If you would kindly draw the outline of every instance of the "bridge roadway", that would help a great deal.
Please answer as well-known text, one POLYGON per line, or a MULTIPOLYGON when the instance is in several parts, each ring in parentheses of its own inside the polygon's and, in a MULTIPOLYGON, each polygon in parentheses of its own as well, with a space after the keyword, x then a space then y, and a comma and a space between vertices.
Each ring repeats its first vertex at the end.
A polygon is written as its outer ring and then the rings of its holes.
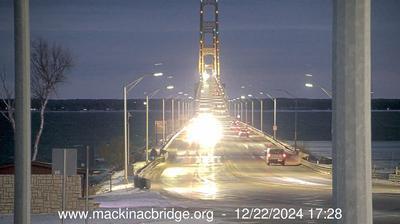
MULTIPOLYGON (((249 138, 239 138, 235 132, 230 130, 230 119, 226 112, 223 97, 218 95, 215 81, 207 85, 203 85, 199 100, 198 113, 213 113, 220 121, 223 127, 223 136, 219 143, 212 149, 193 150, 186 141, 187 133, 185 129, 173 140, 167 149, 170 153, 165 162, 146 172, 144 176, 152 180, 152 189, 160 192, 167 198, 179 199, 184 207, 193 207, 212 208, 222 211, 231 217, 235 217, 234 211, 236 208, 253 207, 303 208, 304 209, 326 207, 331 207, 331 176, 317 172, 301 165, 298 156, 293 153, 289 155, 287 166, 273 165, 268 167, 264 160, 264 150, 268 147, 276 147, 263 136, 252 131, 249 138)), ((374 183, 374 211, 375 223, 400 223, 400 186, 380 183, 374 183)), ((281 220, 275 223, 302 223, 298 220, 290 222, 281 220)), ((308 221, 303 223, 328 223, 324 221, 308 221)), ((254 223, 266 223, 260 221, 254 223)))

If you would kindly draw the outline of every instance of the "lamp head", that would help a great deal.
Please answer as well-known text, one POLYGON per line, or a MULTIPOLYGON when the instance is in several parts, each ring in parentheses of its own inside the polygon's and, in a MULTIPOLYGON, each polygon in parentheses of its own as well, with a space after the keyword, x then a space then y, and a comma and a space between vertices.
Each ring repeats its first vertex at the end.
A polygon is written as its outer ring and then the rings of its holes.
POLYGON ((155 77, 158 77, 163 76, 163 73, 159 72, 157 73, 153 73, 154 78, 155 77))

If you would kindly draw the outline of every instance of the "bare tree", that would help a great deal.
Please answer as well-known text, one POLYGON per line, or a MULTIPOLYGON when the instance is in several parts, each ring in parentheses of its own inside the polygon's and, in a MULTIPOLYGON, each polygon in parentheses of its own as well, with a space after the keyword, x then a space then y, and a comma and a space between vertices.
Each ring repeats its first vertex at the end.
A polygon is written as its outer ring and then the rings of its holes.
POLYGON ((0 95, 2 101, 5 107, 5 111, 0 111, 0 112, 10 123, 13 129, 14 132, 15 130, 14 110, 14 106, 13 93, 10 89, 7 82, 7 75, 5 69, 3 69, 0 75, 1 86, 0 95))
POLYGON ((41 38, 32 43, 31 59, 32 83, 32 96, 39 101, 40 107, 40 125, 35 137, 32 160, 36 160, 41 136, 43 131, 45 118, 45 111, 49 100, 52 95, 56 93, 56 88, 66 80, 66 73, 72 68, 72 58, 70 52, 66 49, 57 44, 48 45, 50 44, 41 38))

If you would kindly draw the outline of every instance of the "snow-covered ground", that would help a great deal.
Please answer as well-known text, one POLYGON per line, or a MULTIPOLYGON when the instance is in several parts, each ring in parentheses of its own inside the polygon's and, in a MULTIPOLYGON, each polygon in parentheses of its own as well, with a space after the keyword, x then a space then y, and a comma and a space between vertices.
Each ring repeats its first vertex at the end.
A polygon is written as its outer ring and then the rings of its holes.
MULTIPOLYGON (((106 181, 100 185, 96 195, 92 196, 93 200, 99 204, 98 211, 116 211, 120 208, 138 211, 141 210, 151 210, 152 208, 156 210, 170 209, 195 211, 196 210, 207 210, 207 208, 213 204, 205 205, 209 203, 200 203, 182 199, 171 199, 166 197, 155 191, 147 190, 141 190, 133 187, 133 181, 132 177, 127 185, 125 182, 123 176, 123 172, 116 172, 112 177, 112 192, 109 191, 110 185, 109 181, 106 181)), ((123 219, 112 220, 106 219, 95 219, 86 221, 91 224, 109 224, 154 223, 178 223, 176 220, 139 220, 129 219, 131 220, 123 219)), ((45 224, 62 223, 57 214, 32 214, 31 218, 33 224, 45 224)), ((0 215, 0 224, 9 224, 13 223, 13 215, 0 215)), ((179 223, 210 223, 207 219, 200 220, 192 219, 179 221, 179 223)), ((71 220, 64 220, 64 224, 81 224, 85 223, 85 219, 79 219, 71 220)), ((212 223, 230 223, 226 221, 223 221, 219 218, 213 217, 212 223)))

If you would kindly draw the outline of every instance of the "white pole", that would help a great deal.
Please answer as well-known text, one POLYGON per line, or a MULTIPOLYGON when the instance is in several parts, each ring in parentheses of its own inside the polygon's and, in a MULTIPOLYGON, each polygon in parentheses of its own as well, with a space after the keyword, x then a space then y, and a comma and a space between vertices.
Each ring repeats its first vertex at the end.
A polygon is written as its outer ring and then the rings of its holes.
POLYGON ((128 153, 128 139, 127 114, 127 89, 125 85, 123 88, 124 107, 124 179, 127 184, 128 182, 128 159, 127 161, 128 153))
POLYGON ((31 117, 30 104, 31 100, 30 73, 30 44, 29 21, 29 0, 14 0, 14 26, 15 72, 15 149, 14 153, 15 163, 14 202, 14 215, 13 219, 15 224, 29 224, 31 221, 31 117))
POLYGON ((174 107, 174 100, 172 97, 171 102, 171 121, 172 125, 171 123, 172 129, 172 133, 176 132, 175 131, 175 122, 174 107))
MULTIPOLYGON (((131 117, 130 113, 127 113, 127 144, 128 142, 127 147, 127 163, 129 167, 130 148, 130 128, 131 130, 130 123, 130 117, 131 117)), ((127 172, 128 174, 129 176, 129 172, 127 172)), ((129 170, 128 168, 127 170, 129 170)))
POLYGON ((274 105, 273 103, 274 110, 273 115, 273 121, 274 119, 273 124, 274 122, 273 127, 273 136, 275 140, 276 138, 276 134, 277 130, 276 119, 277 111, 276 113, 277 107, 277 100, 275 97, 273 100, 274 105))
POLYGON ((243 102, 240 102, 240 120, 243 121, 243 102))
POLYGON ((181 105, 180 107, 181 103, 179 100, 177 100, 178 108, 177 107, 178 111, 178 128, 180 128, 181 122, 181 105))
POLYGON ((247 101, 246 99, 245 106, 245 122, 247 125, 248 121, 248 112, 247 101))
POLYGON ((251 100, 251 121, 253 127, 254 125, 254 102, 255 101, 251 100))
POLYGON ((260 129, 262 133, 263 131, 263 99, 261 99, 260 102, 260 129))
MULTIPOLYGON (((90 149, 89 146, 86 146, 86 169, 85 186, 85 210, 87 213, 89 209, 88 207, 89 189, 89 153, 90 149)), ((88 221, 87 217, 85 220, 85 223, 89 222, 88 221)))
POLYGON ((237 117, 236 104, 235 102, 233 105, 234 114, 234 118, 236 118, 237 117))
POLYGON ((166 126, 165 121, 165 100, 163 97, 162 102, 162 123, 163 127, 162 129, 163 143, 165 143, 165 130, 166 126))
POLYGON ((147 94, 146 99, 146 163, 150 162, 149 161, 149 98, 147 94))
MULTIPOLYGON (((62 189, 62 211, 66 211, 66 183, 67 179, 66 174, 66 150, 68 149, 63 149, 63 172, 62 189)), ((64 223, 64 217, 62 220, 62 223, 64 223)))

